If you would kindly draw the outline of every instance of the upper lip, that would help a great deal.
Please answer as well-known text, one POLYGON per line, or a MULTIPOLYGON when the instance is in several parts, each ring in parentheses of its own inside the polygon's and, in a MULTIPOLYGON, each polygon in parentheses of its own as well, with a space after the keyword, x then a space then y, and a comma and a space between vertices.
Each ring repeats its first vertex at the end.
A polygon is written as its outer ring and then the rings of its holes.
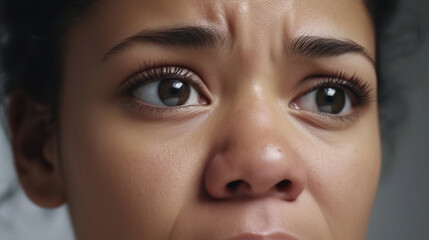
POLYGON ((274 233, 263 234, 251 233, 245 233, 234 236, 232 238, 228 238, 228 240, 299 240, 294 237, 285 233, 281 232, 278 232, 274 233))

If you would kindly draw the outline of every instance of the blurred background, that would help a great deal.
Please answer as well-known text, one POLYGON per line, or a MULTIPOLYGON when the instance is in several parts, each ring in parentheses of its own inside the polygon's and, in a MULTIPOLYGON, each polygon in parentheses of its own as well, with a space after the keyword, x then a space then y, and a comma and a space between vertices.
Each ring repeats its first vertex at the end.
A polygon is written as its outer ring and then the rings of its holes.
MULTIPOLYGON (((383 128, 383 172, 370 223, 367 240, 429 240, 429 125, 429 97, 429 64, 429 0, 402 0, 397 12, 383 35, 382 57, 385 87, 389 96, 389 101, 381 110, 386 123, 383 128)), ((66 207, 54 210, 44 210, 31 203, 26 197, 18 185, 11 158, 10 147, 4 131, 0 127, 0 240, 74 240, 66 207)))
POLYGON ((398 9, 383 37, 386 43, 382 47, 383 70, 385 77, 386 86, 391 90, 392 95, 383 109, 385 117, 399 119, 391 129, 389 122, 383 130, 384 145, 383 150, 383 171, 369 227, 367 240, 429 240, 429 118, 429 91, 429 0, 401 0, 398 9), (386 83, 392 79, 392 84, 386 83))

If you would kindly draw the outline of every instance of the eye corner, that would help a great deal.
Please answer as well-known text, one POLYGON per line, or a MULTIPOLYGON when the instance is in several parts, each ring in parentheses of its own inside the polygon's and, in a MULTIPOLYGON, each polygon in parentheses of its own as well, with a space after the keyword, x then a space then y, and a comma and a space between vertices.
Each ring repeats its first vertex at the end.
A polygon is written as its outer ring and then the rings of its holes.
POLYGON ((290 101, 288 105, 289 109, 296 110, 300 110, 300 108, 296 101, 298 99, 297 98, 293 99, 291 102, 290 101))

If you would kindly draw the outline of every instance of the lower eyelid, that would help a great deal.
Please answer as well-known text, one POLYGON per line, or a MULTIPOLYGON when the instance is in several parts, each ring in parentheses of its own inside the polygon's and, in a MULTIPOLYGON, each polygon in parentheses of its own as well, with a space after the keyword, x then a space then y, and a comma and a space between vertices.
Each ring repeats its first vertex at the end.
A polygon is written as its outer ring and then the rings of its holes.
POLYGON ((173 116, 170 114, 174 114, 177 118, 178 117, 177 113, 182 113, 178 116, 185 114, 190 107, 190 106, 169 107, 151 106, 143 103, 139 100, 132 97, 128 97, 130 98, 124 102, 123 107, 126 112, 135 114, 139 117, 144 119, 155 120, 159 120, 167 118, 173 116))
POLYGON ((338 116, 333 116, 329 114, 323 113, 318 113, 307 111, 301 111, 297 110, 290 113, 300 121, 320 129, 331 130, 339 130, 346 129, 351 126, 359 119, 360 115, 359 111, 353 111, 350 115, 338 116))

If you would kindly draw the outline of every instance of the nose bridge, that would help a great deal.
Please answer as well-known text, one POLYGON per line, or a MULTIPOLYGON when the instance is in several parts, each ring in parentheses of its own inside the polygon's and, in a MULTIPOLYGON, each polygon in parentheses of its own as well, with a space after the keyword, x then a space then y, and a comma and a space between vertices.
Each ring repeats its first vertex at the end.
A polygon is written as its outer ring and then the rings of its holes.
POLYGON ((262 88, 256 86, 245 94, 240 95, 235 103, 225 115, 222 121, 222 136, 217 140, 219 144, 212 156, 206 170, 205 183, 207 190, 213 197, 219 198, 251 197, 268 195, 279 196, 284 199, 293 200, 302 192, 306 179, 304 168, 288 142, 289 136, 284 132, 287 128, 281 125, 287 122, 282 120, 281 113, 276 106, 273 98, 267 97, 262 88))
POLYGON ((252 147, 256 151, 266 151, 264 149, 269 145, 273 145, 274 143, 279 144, 280 140, 278 124, 281 118, 279 109, 276 108, 274 98, 268 95, 264 89, 256 84, 239 96, 239 98, 225 117, 227 119, 228 135, 225 140, 229 143, 230 147, 233 147, 237 145, 237 149, 252 147))
POLYGON ((275 97, 271 92, 269 86, 272 84, 267 84, 263 79, 269 76, 262 76, 255 73, 251 73, 239 78, 244 78, 243 83, 238 85, 239 89, 235 93, 235 97, 229 109, 228 114, 231 116, 224 116, 227 118, 234 116, 236 120, 231 122, 231 124, 240 123, 241 126, 245 122, 254 127, 269 127, 273 122, 275 115, 275 97))

